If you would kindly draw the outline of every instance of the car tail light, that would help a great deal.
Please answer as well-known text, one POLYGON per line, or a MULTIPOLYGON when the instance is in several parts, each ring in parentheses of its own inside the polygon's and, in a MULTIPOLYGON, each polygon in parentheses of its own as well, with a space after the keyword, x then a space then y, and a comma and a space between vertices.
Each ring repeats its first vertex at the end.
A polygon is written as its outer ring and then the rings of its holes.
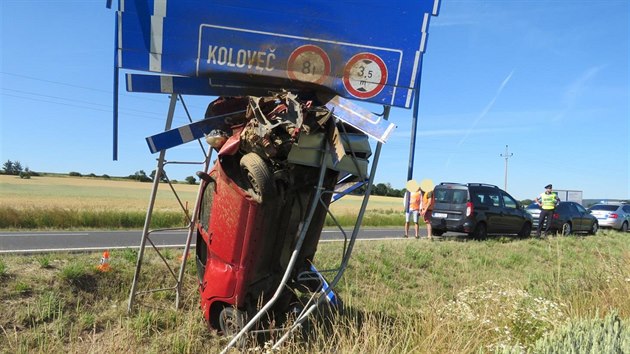
POLYGON ((473 206, 472 202, 467 202, 466 207, 466 217, 468 217, 472 215, 473 213, 473 206))
POLYGON ((610 218, 616 219, 618 218, 618 214, 616 213, 612 213, 607 216, 610 218))
POLYGON ((553 219, 559 219, 560 217, 558 213, 555 213, 552 215, 553 219))

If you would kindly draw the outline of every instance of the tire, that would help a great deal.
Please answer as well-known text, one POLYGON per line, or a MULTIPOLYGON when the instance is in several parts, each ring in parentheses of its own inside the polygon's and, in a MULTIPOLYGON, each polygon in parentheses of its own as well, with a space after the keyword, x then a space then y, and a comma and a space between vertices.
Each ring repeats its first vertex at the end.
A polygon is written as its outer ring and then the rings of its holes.
POLYGON ((562 235, 566 236, 571 234, 572 232, 572 226, 570 222, 564 222, 560 231, 562 235))
POLYGON ((598 224, 597 222, 593 222, 590 229, 588 233, 590 235, 595 235, 597 232, 599 228, 598 224))
POLYGON ((627 232, 628 230, 628 222, 624 221, 619 231, 623 232, 627 232))
POLYGON ((529 222, 526 222, 521 229, 521 230, 518 235, 520 236, 518 237, 525 238, 531 236, 532 226, 529 222))
MULTIPOLYGON (((221 310, 219 317, 219 326, 220 330, 224 336, 228 337, 232 337, 239 333, 241 329, 245 326, 246 322, 246 316, 244 312, 239 310, 232 307, 226 307, 221 310)), ((237 341, 236 346, 240 348, 244 347, 247 341, 246 336, 243 336, 237 341)))
POLYGON ((481 222, 479 223, 478 223, 475 229, 472 233, 471 235, 474 239, 479 240, 485 240, 487 237, 487 227, 485 223, 481 222))
POLYGON ((261 203, 275 194, 275 190, 272 173, 267 165, 260 156, 255 153, 248 153, 241 158, 240 163, 243 175, 248 185, 248 191, 251 196, 256 202, 261 203))

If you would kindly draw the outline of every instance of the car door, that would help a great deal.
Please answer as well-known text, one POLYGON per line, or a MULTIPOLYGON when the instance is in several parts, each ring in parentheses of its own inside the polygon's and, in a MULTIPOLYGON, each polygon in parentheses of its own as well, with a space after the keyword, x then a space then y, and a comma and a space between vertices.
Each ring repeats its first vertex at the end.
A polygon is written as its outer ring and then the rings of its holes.
POLYGON ((587 227, 585 224, 587 222, 585 216, 586 210, 578 204, 571 201, 569 207, 573 227, 573 231, 578 232, 585 231, 587 227), (580 211, 581 208, 584 212, 580 211))
POLYGON ((513 234, 520 232, 523 224, 523 220, 520 209, 518 208, 518 204, 516 200, 512 198, 509 194, 503 192, 501 193, 502 205, 502 212, 500 216, 502 232, 513 234))
POLYGON ((624 219, 629 225, 630 223, 630 205, 624 205, 622 209, 623 215, 624 215, 624 219))
POLYGON ((506 228, 502 224, 503 210, 501 206, 501 197, 497 190, 487 188, 482 200, 482 205, 486 208, 487 228, 488 233, 494 233, 503 232, 502 230, 506 228))
POLYGON ((594 217, 581 205, 575 202, 575 206, 577 211, 579 215, 580 223, 580 231, 589 231, 591 228, 592 222, 594 217))

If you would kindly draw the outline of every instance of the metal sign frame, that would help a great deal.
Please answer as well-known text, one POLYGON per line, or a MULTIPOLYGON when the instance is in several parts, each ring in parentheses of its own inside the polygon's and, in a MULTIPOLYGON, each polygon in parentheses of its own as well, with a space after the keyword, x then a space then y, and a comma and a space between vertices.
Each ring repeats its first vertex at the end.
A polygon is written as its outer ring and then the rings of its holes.
MULTIPOLYGON (((418 112, 419 88, 423 54, 426 47, 430 17, 438 15, 440 0, 410 0, 347 2, 328 0, 291 2, 272 0, 260 3, 243 0, 217 0, 210 2, 199 0, 119 0, 116 15, 116 49, 114 75, 114 160, 117 160, 118 100, 118 78, 120 68, 160 74, 156 76, 127 75, 128 91, 171 93, 171 102, 164 132, 147 140, 152 152, 159 152, 156 175, 141 240, 141 246, 129 300, 129 312, 134 305, 144 252, 147 241, 160 253, 151 241, 149 228, 160 177, 164 172, 166 150, 175 138, 177 144, 198 139, 211 124, 202 121, 171 130, 172 114, 179 94, 209 95, 262 95, 272 90, 317 91, 333 99, 326 106, 332 110, 339 110, 337 118, 364 131, 377 140, 376 148, 369 176, 361 176, 358 183, 342 186, 333 200, 353 189, 360 183, 366 183, 366 192, 350 238, 346 237, 341 263, 331 283, 322 282, 323 295, 315 298, 273 347, 277 349, 323 301, 327 299, 347 267, 369 198, 382 146, 393 126, 385 124, 392 106, 408 108, 413 104, 413 123, 409 163, 409 179, 412 174, 418 112), (371 114, 350 106, 346 99, 376 103, 384 105, 384 118, 375 120, 365 119, 371 114)), ((176 289, 176 304, 178 308, 185 266, 195 226, 200 195, 188 227, 188 235, 176 286, 149 291, 176 289)), ((226 347, 224 353, 237 342, 275 300, 275 295, 226 347)), ((280 292, 293 268, 295 255, 300 252, 301 242, 297 242, 289 266, 277 291, 280 292)), ((322 193, 336 193, 321 190, 322 176, 308 216, 314 210, 322 193)), ((205 173, 209 167, 209 155, 204 152, 205 173)), ((310 215, 302 228, 308 228, 310 215)), ((322 163, 321 172, 327 168, 322 163)))

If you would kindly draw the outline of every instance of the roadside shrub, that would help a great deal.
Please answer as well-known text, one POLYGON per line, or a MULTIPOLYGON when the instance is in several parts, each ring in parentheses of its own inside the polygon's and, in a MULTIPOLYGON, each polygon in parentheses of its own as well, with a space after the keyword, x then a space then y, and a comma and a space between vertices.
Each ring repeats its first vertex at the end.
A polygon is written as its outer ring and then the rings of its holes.
POLYGON ((72 171, 73 172, 69 172, 69 176, 78 177, 82 177, 82 174, 81 173, 72 171))
POLYGON ((459 292, 455 298, 438 311, 440 318, 463 323, 470 322, 471 324, 482 326, 488 334, 495 338, 495 348, 514 345, 518 343, 530 343, 542 337, 543 333, 560 325, 565 318, 562 310, 563 304, 557 304, 552 301, 542 298, 534 297, 524 290, 518 289, 493 281, 488 281, 477 286, 469 287, 459 292))
MULTIPOLYGON (((609 314, 603 319, 598 318, 594 319, 573 320, 568 322, 554 331, 548 333, 541 338, 526 352, 534 354, 561 353, 630 353, 630 329, 626 323, 624 323, 617 313, 614 312, 609 314)), ((508 354, 525 352, 521 346, 514 346, 499 349, 494 353, 508 354)))
POLYGON ((46 268, 51 268, 51 255, 49 254, 43 254, 37 258, 37 260, 41 268, 48 269, 46 268))

